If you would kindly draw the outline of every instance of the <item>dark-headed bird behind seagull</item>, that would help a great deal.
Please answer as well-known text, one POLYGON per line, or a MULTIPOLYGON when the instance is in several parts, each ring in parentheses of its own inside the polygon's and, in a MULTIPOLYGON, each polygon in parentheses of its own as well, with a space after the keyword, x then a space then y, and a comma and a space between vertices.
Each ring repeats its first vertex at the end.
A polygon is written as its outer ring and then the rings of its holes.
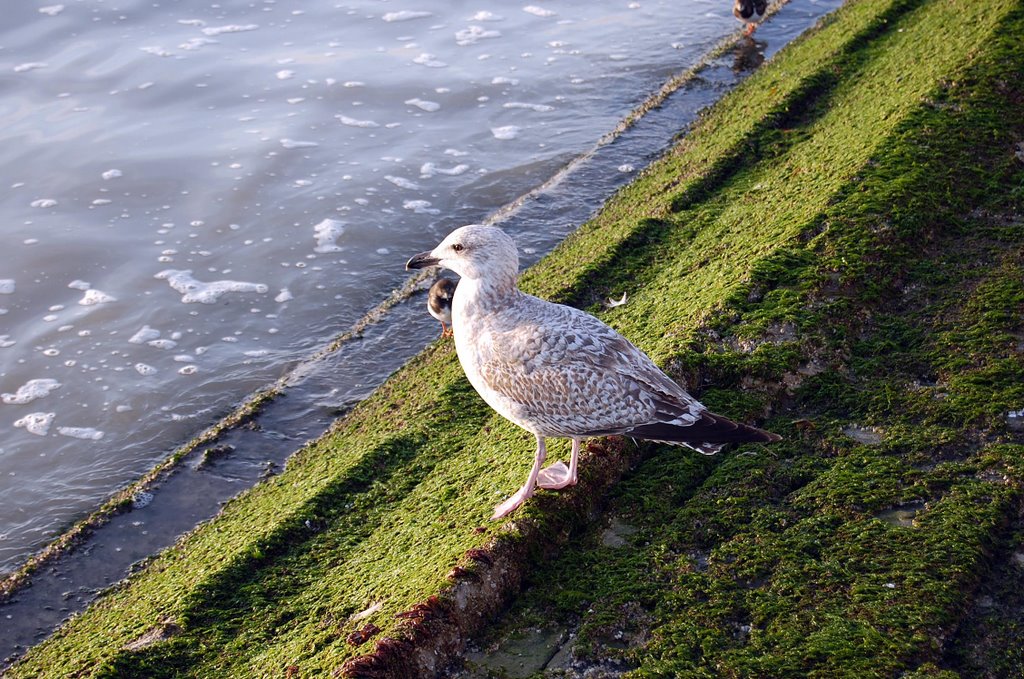
POLYGON ((429 288, 427 303, 428 312, 442 324, 442 338, 450 336, 452 332, 446 325, 452 325, 452 301, 457 283, 449 278, 441 277, 429 288))
POLYGON ((417 254, 408 261, 407 268, 416 269, 438 265, 461 275, 452 304, 454 338, 458 357, 470 383, 495 411, 536 436, 536 455, 527 480, 519 490, 495 508, 493 519, 505 517, 530 498, 536 488, 558 489, 575 484, 581 439, 594 436, 617 435, 687 446, 707 455, 718 452, 728 442, 775 442, 781 437, 712 413, 659 369, 649 357, 609 326, 588 313, 526 294, 517 289, 518 255, 513 239, 496 227, 471 225, 454 230, 434 250, 417 254), (547 437, 566 437, 573 441, 569 468, 560 462, 543 469, 547 437))

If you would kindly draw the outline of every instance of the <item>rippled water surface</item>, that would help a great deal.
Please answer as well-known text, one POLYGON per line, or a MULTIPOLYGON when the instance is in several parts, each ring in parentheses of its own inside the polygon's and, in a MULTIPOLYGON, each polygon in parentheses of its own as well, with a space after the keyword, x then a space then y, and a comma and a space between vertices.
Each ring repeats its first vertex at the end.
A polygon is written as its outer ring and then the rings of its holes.
POLYGON ((0 482, 0 572, 13 566, 119 486, 135 478, 243 397, 349 326, 404 279, 403 263, 410 254, 428 248, 455 226, 476 221, 538 184, 592 144, 670 75, 686 68, 735 25, 727 0, 472 2, 345 2, 65 0, 63 4, 6 2, 0 33, 0 482))

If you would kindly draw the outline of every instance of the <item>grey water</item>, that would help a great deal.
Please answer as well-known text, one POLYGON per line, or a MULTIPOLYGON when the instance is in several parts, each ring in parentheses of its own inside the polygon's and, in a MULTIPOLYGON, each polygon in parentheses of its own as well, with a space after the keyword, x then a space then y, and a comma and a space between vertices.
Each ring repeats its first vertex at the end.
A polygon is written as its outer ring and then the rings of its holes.
MULTIPOLYGON (((500 221, 517 239, 528 263, 539 258, 671 143, 674 134, 754 65, 840 3, 836 0, 794 0, 755 34, 616 140, 593 151, 597 141, 669 77, 691 66, 736 25, 727 2, 545 2, 539 5, 361 2, 338 4, 272 2, 168 5, 80 0, 63 5, 11 7, 0 42, 0 187, 6 198, 0 205, 0 389, 0 569, 14 567, 66 525, 157 462, 252 391, 288 371, 352 324, 407 278, 402 266, 409 254, 430 247, 454 226, 481 221, 528 191, 533 193, 500 221)), ((255 428, 228 432, 232 454, 203 468, 186 465, 146 498, 0 609, 0 657, 38 640, 140 560, 215 513, 221 501, 253 483, 431 340, 439 330, 418 297, 399 305, 358 339, 303 370, 255 428)))
MULTIPOLYGON (((691 64, 736 23, 725 0, 475 2, 355 0, 338 2, 256 1, 22 0, 5 3, 0 45, 0 573, 14 567, 123 484, 137 477, 247 394, 350 326, 402 280, 407 253, 430 246, 457 225, 477 221, 541 182, 585 150, 671 74, 691 64)), ((542 224, 529 240, 543 240, 549 227, 542 224)))

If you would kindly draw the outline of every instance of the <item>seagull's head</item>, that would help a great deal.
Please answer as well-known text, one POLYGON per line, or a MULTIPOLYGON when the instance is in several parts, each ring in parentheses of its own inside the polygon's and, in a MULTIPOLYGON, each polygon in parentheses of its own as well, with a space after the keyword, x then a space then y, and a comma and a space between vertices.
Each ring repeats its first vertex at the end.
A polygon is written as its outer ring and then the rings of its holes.
POLYGON ((509 279, 514 282, 518 273, 518 254, 514 241, 500 229, 491 226, 469 225, 457 228, 432 250, 414 255, 406 264, 406 269, 418 269, 436 265, 453 271, 463 278, 471 280, 487 279, 497 283, 509 279))

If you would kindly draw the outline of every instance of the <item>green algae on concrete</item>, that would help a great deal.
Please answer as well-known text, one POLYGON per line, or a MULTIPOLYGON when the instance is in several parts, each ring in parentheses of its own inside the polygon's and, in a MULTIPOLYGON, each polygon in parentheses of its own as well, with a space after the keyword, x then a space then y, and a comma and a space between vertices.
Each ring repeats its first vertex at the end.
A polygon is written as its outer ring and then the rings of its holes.
POLYGON ((9 671, 17 676, 319 676, 373 650, 373 640, 349 642, 351 633, 373 622, 380 637, 402 634, 397 614, 450 587, 446 576, 468 551, 497 541, 523 542, 524 572, 533 585, 514 607, 506 625, 551 618, 577 628, 572 651, 578 663, 616 662, 640 676, 882 676, 962 670, 1013 634, 997 615, 972 624, 971 594, 1019 529, 1024 447, 1006 423, 1006 412, 1024 407, 1022 352, 1024 287, 1024 168, 1013 151, 1022 139, 1024 9, 1014 1, 854 0, 716 105, 681 143, 522 279, 529 291, 599 310, 598 301, 627 292, 628 303, 601 314, 719 412, 745 419, 762 418, 787 440, 708 458, 669 447, 643 446, 640 466, 610 494, 609 513, 637 532, 620 531, 612 545, 601 538, 608 523, 566 514, 567 499, 543 491, 506 525, 487 523, 491 507, 518 486, 532 450, 529 436, 492 414, 466 383, 449 344, 439 343, 417 357, 322 437, 295 454, 282 474, 252 489, 58 631, 9 671), (911 527, 892 526, 876 516, 908 502, 923 504, 911 527), (974 652, 958 652, 953 634, 964 617, 974 652), (846 435, 854 427, 871 427, 879 439, 869 444, 846 435), (541 558, 570 533, 560 558, 541 558))
MULTIPOLYGON (((906 115, 894 125, 876 127, 885 134, 856 172, 786 247, 764 260, 708 327, 690 336, 691 350, 710 357, 694 373, 716 384, 715 396, 747 380, 737 348, 755 353, 780 334, 770 329, 788 325, 784 340, 799 343, 799 361, 818 366, 792 382, 778 412, 776 431, 788 430, 787 441, 762 451, 742 451, 718 461, 709 475, 673 468, 681 463, 670 450, 648 460, 616 488, 609 512, 643 528, 625 550, 603 549, 598 528, 581 534, 563 557, 530 574, 534 582, 503 628, 554 618, 579 632, 574 650, 579 670, 618 659, 640 676, 1014 676, 1021 674, 1019 607, 1017 554, 1020 548, 1024 448, 1021 435, 1007 428, 1005 415, 1024 403, 1024 215, 1020 209, 1024 169, 1014 150, 1024 136, 1021 116, 1024 12, 1009 2, 977 36, 969 57, 912 99, 906 115), (910 503, 921 507, 909 529, 878 520, 885 510, 910 503), (617 649, 608 645, 641 622, 644 643, 617 649), (866 426, 878 434, 867 444, 846 434, 866 426), (987 593, 972 607, 971 595, 983 582, 987 593), (951 637, 966 616, 964 632, 951 637)), ((905 38, 949 39, 936 26, 950 20, 943 3, 924 3, 890 28, 905 38)), ((847 130, 822 128, 823 116, 790 133, 810 145, 817 133, 838 136, 847 130)), ((845 98, 842 90, 878 86, 855 81, 836 83, 826 115, 845 98)), ((689 209, 699 219, 714 193, 689 209)), ((884 67, 864 60, 863 67, 882 74, 884 67)), ((874 60, 900 58, 879 50, 874 60)))

